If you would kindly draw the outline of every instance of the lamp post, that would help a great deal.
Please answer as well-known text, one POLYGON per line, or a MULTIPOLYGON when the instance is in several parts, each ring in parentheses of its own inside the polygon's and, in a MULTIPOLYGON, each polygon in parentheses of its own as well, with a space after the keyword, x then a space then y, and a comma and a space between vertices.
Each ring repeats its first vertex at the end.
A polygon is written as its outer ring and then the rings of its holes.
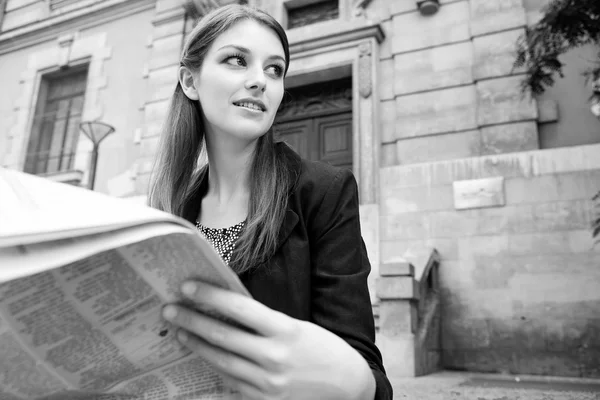
POLYGON ((93 190, 94 186, 98 156, 98 150, 100 142, 111 133, 115 131, 114 127, 105 123, 97 121, 84 121, 79 124, 80 130, 90 139, 93 144, 92 156, 90 163, 90 174, 88 182, 88 189, 93 190))

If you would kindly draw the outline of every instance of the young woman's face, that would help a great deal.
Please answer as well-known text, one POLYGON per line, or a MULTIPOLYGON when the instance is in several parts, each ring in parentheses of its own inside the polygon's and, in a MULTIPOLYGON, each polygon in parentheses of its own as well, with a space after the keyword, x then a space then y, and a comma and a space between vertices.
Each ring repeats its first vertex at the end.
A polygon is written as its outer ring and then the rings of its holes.
POLYGON ((274 31, 252 20, 242 20, 220 35, 209 48, 200 71, 192 73, 199 100, 203 111, 204 124, 209 141, 219 135, 250 141, 254 140, 265 134, 272 124, 283 95, 284 87, 285 54, 280 39, 274 31))

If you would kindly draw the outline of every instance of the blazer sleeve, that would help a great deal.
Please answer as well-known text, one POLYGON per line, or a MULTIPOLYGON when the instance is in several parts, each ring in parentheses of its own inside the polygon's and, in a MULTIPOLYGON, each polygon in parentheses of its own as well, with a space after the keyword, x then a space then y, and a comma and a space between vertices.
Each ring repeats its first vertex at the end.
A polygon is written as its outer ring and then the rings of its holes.
POLYGON ((376 383, 376 400, 392 399, 392 387, 385 373, 381 354, 375 344, 375 333, 373 312, 367 284, 367 278, 371 268, 364 243, 361 235, 357 183, 350 170, 339 170, 326 192, 313 216, 309 230, 312 271, 311 311, 313 322, 336 334, 346 341, 363 356, 372 370, 376 383))

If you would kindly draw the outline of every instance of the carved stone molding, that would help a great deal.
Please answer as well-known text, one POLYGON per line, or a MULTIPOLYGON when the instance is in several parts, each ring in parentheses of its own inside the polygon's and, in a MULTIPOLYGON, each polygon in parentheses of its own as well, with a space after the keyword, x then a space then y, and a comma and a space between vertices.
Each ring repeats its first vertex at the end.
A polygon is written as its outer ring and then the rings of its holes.
POLYGON ((371 95, 372 91, 371 61, 372 53, 371 42, 366 42, 359 45, 359 66, 358 64, 359 72, 358 70, 359 78, 359 93, 363 98, 367 98, 371 95))
POLYGON ((286 102, 285 96, 277 113, 277 120, 284 120, 296 117, 308 116, 317 113, 352 110, 352 91, 350 79, 336 82, 328 82, 315 85, 311 85, 300 92, 294 94, 294 102, 286 102))
POLYGON ((356 0, 353 2, 352 13, 355 17, 365 16, 365 10, 372 0, 356 0))

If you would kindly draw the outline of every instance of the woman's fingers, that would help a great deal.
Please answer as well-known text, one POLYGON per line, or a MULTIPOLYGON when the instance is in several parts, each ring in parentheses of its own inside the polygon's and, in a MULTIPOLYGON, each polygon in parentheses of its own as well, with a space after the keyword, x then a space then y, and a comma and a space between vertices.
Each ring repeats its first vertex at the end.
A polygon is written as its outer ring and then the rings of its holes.
POLYGON ((184 329, 201 338, 206 342, 230 352, 237 354, 260 365, 270 367, 272 362, 273 345, 264 337, 249 333, 226 323, 187 308, 174 305, 167 305, 162 312, 165 319, 177 326, 184 329))
POLYGON ((295 320, 282 313, 273 310, 255 300, 245 296, 198 281, 188 281, 183 284, 182 288, 182 292, 186 297, 199 305, 201 309, 207 308, 210 312, 214 312, 239 323, 244 326, 253 330, 259 334, 265 336, 273 336, 281 334, 293 334, 295 331, 295 320))
POLYGON ((216 371, 223 375, 226 381, 235 389, 247 394, 270 393, 276 393, 285 389, 284 381, 280 382, 274 379, 272 374, 269 374, 257 365, 241 357, 214 346, 189 332, 184 330, 180 330, 177 335, 180 342, 200 356, 214 367, 216 371))

